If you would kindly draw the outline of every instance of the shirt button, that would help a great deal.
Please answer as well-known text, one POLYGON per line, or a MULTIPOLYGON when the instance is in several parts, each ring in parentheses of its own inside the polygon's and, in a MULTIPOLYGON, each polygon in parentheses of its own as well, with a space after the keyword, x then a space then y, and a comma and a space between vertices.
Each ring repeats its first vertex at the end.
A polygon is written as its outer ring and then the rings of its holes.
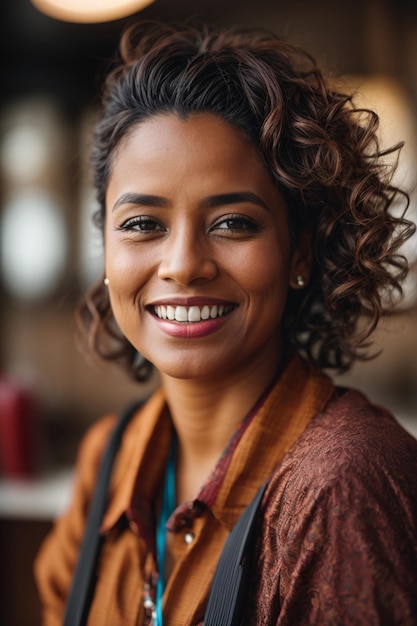
POLYGON ((194 533, 190 532, 186 532, 184 536, 184 540, 187 545, 189 545, 193 543, 195 537, 194 533))

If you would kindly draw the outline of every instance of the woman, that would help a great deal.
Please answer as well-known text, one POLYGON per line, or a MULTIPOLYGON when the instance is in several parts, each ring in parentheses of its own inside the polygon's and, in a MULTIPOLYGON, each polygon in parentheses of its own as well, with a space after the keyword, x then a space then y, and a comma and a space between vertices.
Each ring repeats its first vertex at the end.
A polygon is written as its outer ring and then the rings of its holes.
MULTIPOLYGON (((417 444, 384 409, 374 406, 357 391, 337 389, 322 369, 347 370, 356 359, 367 358, 368 339, 386 306, 399 295, 408 264, 397 250, 414 230, 408 221, 389 212, 393 204, 406 203, 406 196, 393 186, 376 138, 377 118, 372 112, 355 110, 350 97, 335 90, 307 54, 264 32, 216 32, 206 27, 135 24, 122 36, 120 62, 106 79, 102 112, 94 138, 93 163, 105 248, 105 278, 86 295, 79 315, 91 348, 102 357, 118 361, 139 381, 145 381, 156 367, 161 386, 127 425, 114 468, 109 500, 101 528, 103 541, 87 623, 92 626, 162 623, 172 626, 201 625, 215 567, 228 534, 261 485, 268 478, 257 531, 254 568, 244 607, 244 625, 367 624, 416 624, 417 616, 415 573, 417 569, 417 444), (160 504, 170 480, 175 492, 160 504), (155 545, 158 526, 163 544, 155 545)), ((102 453, 117 418, 111 415, 94 425, 81 445, 73 501, 46 541, 35 565, 46 625, 60 625, 102 453)))

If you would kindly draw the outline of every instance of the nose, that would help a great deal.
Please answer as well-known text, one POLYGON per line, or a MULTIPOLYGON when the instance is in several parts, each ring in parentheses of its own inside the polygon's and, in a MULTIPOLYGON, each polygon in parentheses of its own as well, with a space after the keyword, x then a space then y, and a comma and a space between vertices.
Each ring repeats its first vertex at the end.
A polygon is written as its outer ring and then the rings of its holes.
POLYGON ((196 281, 209 281, 214 279, 218 273, 218 267, 208 244, 204 237, 187 228, 182 228, 177 232, 170 235, 162 252, 164 257, 160 260, 158 275, 162 280, 171 280, 183 285, 188 285, 196 281))

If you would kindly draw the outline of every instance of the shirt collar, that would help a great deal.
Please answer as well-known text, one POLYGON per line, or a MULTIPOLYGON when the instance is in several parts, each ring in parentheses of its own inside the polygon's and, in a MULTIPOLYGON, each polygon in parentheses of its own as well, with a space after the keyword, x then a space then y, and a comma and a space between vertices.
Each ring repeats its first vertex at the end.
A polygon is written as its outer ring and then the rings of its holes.
POLYGON ((267 480, 315 415, 321 412, 335 393, 335 388, 331 379, 295 355, 291 359, 278 380, 245 431, 230 462, 228 470, 212 508, 214 515, 231 530, 243 511, 251 501, 262 484, 267 480))
POLYGON ((113 471, 113 476, 109 496, 109 503, 101 527, 101 532, 106 533, 119 521, 120 517, 128 511, 132 504, 133 495, 140 493, 142 506, 152 501, 162 481, 172 436, 172 423, 162 390, 157 390, 150 398, 134 415, 125 430, 113 471))

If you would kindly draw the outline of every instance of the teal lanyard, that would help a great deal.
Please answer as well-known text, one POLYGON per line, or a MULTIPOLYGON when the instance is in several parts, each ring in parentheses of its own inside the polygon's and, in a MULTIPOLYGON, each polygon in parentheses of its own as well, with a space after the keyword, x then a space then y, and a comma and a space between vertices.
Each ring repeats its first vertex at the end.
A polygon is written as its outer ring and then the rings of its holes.
POLYGON ((176 501, 175 486, 175 441, 171 446, 166 470, 161 511, 157 527, 157 535, 156 540, 158 569, 159 573, 156 591, 156 622, 155 626, 163 626, 162 611, 162 600, 164 588, 165 555, 166 539, 166 525, 169 518, 175 508, 176 501))

